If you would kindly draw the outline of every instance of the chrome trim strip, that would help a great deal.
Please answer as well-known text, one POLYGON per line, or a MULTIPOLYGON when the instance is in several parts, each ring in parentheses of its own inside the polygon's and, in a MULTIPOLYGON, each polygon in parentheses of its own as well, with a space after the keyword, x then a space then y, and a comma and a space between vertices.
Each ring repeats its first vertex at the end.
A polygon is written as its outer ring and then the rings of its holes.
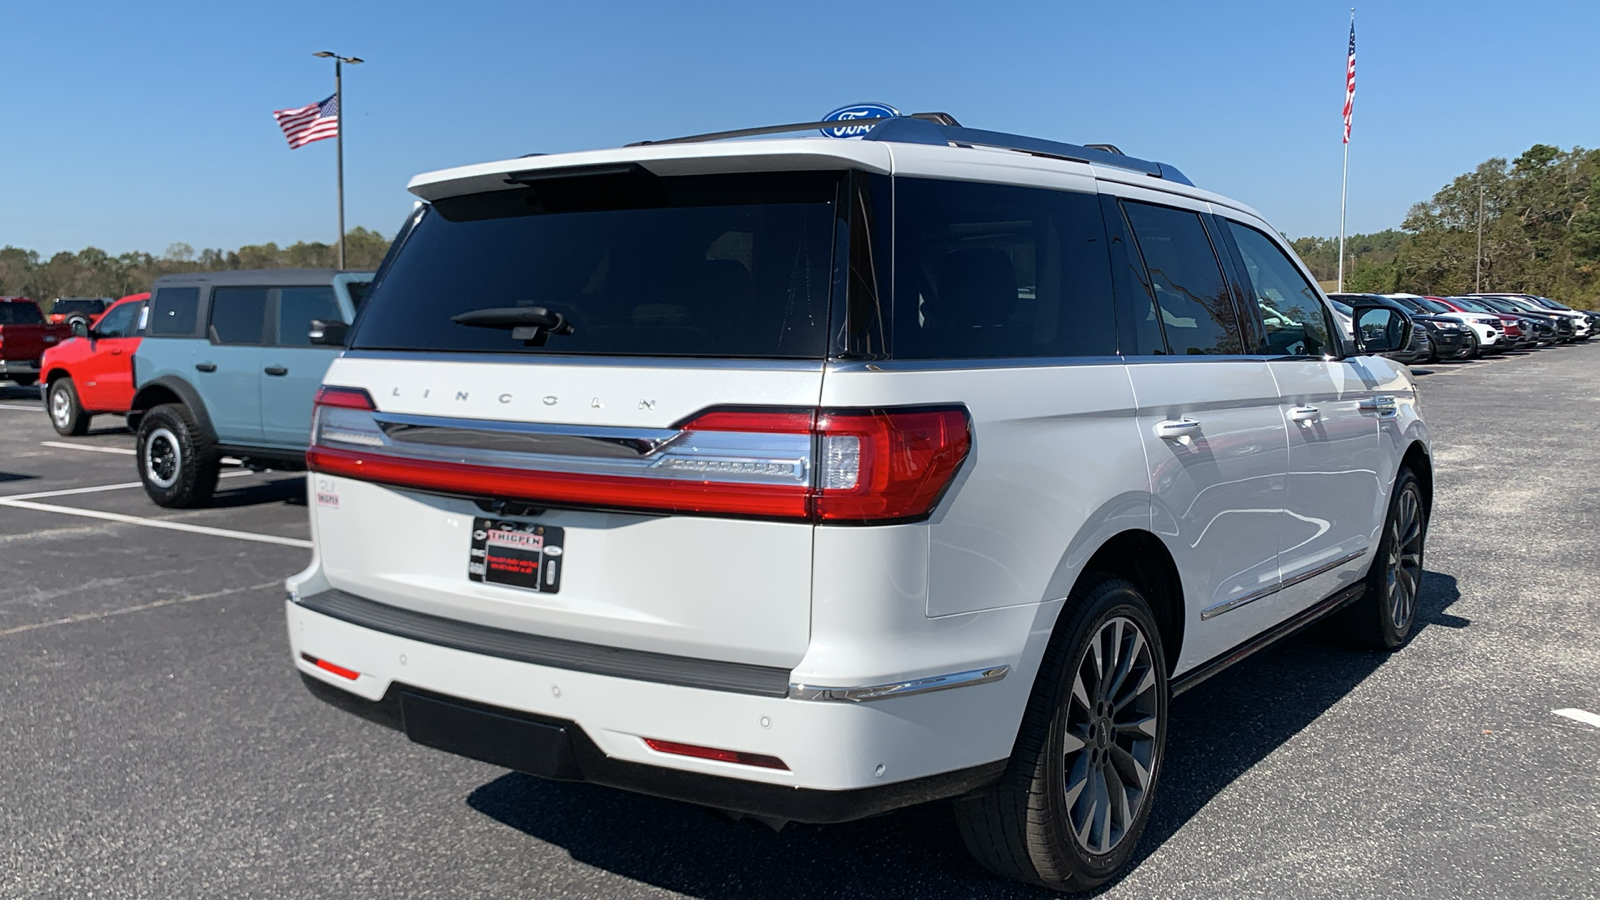
POLYGON ((788 686, 790 699, 809 700, 863 702, 900 697, 1000 681, 1009 673, 1009 665, 992 667, 915 679, 903 682, 851 687, 826 687, 793 683, 788 686))
POLYGON ((895 372, 954 371, 1051 367, 1075 367, 1079 366, 1122 365, 1125 358, 1118 356, 1087 356, 1083 357, 1040 357, 906 360, 839 360, 829 361, 827 372, 895 372))
POLYGON ((1202 610, 1200 616, 1202 621, 1210 619, 1314 578, 1363 557, 1369 548, 1362 548, 1316 568, 1282 581, 1277 585, 1215 604, 1202 610))

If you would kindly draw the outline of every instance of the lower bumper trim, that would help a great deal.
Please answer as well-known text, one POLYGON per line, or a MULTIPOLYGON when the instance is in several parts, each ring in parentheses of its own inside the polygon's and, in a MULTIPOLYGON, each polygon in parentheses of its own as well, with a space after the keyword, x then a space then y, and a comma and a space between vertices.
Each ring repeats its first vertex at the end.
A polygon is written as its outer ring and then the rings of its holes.
POLYGON ((839 791, 794 787, 686 771, 620 760, 606 756, 576 723, 451 698, 395 683, 380 701, 367 701, 302 672, 300 677, 314 696, 343 710, 402 732, 417 743, 539 777, 587 782, 678 801, 787 822, 827 824, 858 820, 908 806, 959 796, 996 781, 1005 770, 1006 760, 889 784, 839 791))

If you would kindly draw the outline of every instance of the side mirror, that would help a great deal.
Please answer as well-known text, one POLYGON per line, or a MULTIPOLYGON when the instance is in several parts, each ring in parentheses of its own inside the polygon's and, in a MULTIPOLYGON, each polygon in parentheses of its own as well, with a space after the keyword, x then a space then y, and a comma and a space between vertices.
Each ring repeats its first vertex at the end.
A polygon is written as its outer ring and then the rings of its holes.
POLYGON ((349 330, 349 325, 343 321, 333 320, 312 319, 308 334, 310 342, 314 345, 342 347, 346 346, 349 330))
POLYGON ((1373 354, 1405 351, 1409 347, 1413 329, 1412 321, 1405 313, 1384 306, 1355 306, 1352 313, 1353 331, 1358 352, 1369 355, 1373 354))
POLYGON ((87 321, 80 319, 73 319, 69 324, 71 334, 75 337, 88 338, 90 331, 87 321))

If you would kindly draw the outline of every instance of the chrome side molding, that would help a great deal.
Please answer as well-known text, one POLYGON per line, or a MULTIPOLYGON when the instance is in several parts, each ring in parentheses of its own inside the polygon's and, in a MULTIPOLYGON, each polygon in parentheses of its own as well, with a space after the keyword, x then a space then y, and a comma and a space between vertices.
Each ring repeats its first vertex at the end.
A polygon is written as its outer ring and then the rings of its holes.
POLYGON ((832 701, 864 702, 912 695, 1000 681, 1009 673, 1009 665, 993 667, 927 677, 903 682, 851 687, 828 687, 790 683, 789 694, 790 699, 832 701))
POLYGON ((1326 573, 1358 559, 1365 555, 1369 548, 1362 548, 1316 568, 1284 580, 1276 585, 1218 603, 1202 610, 1199 617, 1203 620, 1207 620, 1272 595, 1282 590, 1326 573))

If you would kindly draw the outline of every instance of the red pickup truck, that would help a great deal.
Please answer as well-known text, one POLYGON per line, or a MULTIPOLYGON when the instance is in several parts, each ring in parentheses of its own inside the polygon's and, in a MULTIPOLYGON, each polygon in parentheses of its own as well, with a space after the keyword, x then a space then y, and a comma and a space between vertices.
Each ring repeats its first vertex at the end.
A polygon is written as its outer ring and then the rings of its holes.
POLYGON ((32 300, 20 297, 0 297, 0 379, 8 379, 20 386, 30 386, 37 382, 40 372, 40 361, 45 351, 71 336, 70 326, 66 324, 48 324, 39 306, 32 300))

